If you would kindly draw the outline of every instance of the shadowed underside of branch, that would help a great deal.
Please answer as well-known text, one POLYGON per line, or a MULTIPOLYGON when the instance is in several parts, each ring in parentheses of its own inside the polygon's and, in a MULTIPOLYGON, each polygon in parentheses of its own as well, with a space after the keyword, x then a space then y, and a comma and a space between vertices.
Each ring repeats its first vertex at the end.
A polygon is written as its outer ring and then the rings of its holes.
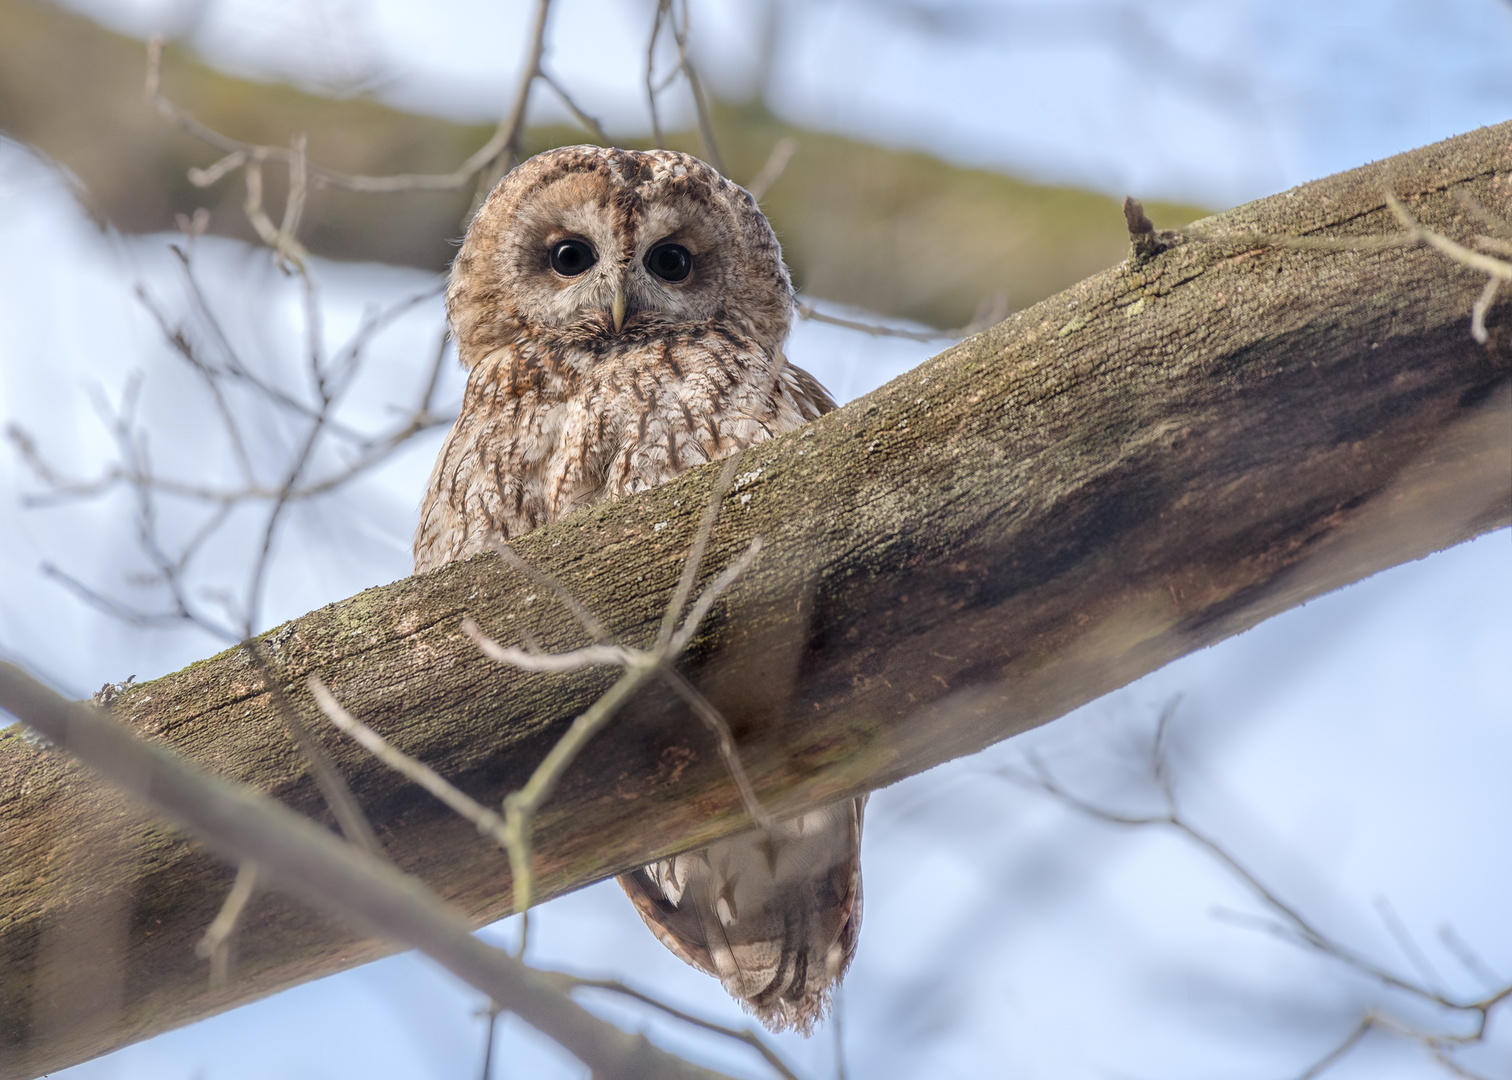
MULTIPOLYGON (((1512 322, 1506 301, 1488 311, 1484 347, 1468 331, 1484 278, 1425 247, 1277 245, 1262 236, 1371 238, 1397 233, 1387 183, 1426 227, 1461 238, 1476 231, 1456 191, 1506 215, 1512 206, 1512 124, 1500 125, 1250 204, 1187 229, 1187 242, 1112 269, 1014 316, 806 429, 747 452, 711 544, 709 576, 763 536, 763 553, 690 648, 684 670, 729 719, 748 775, 763 804, 779 813, 873 789, 1054 718, 1149 671, 1328 590, 1506 524, 1512 517, 1512 322)), ((32 1076, 385 952, 294 900, 261 893, 243 916, 231 985, 214 990, 193 948, 230 886, 234 872, 144 816, 58 753, 34 746, 11 728, 0 740, 0 1077, 32 1076)), ((347 776, 389 855, 481 922, 510 912, 508 861, 471 827, 326 728, 304 682, 316 672, 354 715, 488 805, 521 786, 573 717, 602 692, 614 673, 532 676, 487 661, 460 629, 467 616, 496 641, 566 648, 586 643, 555 600, 490 555, 364 593, 298 619, 262 639, 285 688, 347 776)), ((536 821, 537 896, 548 897, 713 839, 748 825, 713 738, 670 691, 642 692, 576 762, 536 821)), ((628 500, 578 514, 515 544, 518 554, 559 579, 624 642, 649 642, 680 570, 716 466, 628 500)), ((314 782, 244 654, 234 650, 116 696, 113 713, 223 775, 252 784, 317 817, 324 813, 314 782)))

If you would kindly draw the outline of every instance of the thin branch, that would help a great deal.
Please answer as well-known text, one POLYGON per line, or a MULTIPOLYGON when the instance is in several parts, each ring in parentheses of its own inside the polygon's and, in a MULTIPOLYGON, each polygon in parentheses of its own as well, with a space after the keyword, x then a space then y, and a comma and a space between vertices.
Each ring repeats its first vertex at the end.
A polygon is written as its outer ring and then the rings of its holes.
POLYGON ((663 1002, 618 980, 584 978, 561 972, 546 973, 570 990, 583 989, 604 990, 641 1002, 688 1024, 726 1037, 749 1046, 762 1056, 784 1080, 798 1080, 797 1076, 765 1041, 750 1028, 734 1028, 701 1018, 663 1002))
POLYGON ((1452 1009, 1474 1007, 1450 1000, 1436 992, 1395 975, 1327 936, 1268 886, 1216 840, 1196 828, 1174 808, 1164 815, 1140 816, 1118 814, 1081 799, 1055 782, 1042 762, 1036 757, 1030 756, 1037 775, 1029 777, 1010 769, 1000 770, 1000 774, 1017 782, 1037 786, 1083 813, 1109 823, 1127 826, 1163 825, 1174 828, 1222 863, 1269 907, 1283 918, 1296 933, 1298 942, 1338 960, 1383 984, 1452 1009))
POLYGON ((693 101, 706 159, 721 175, 726 172, 713 132, 711 115, 699 77, 689 54, 688 47, 690 20, 688 0, 683 0, 680 29, 674 9, 671 18, 671 23, 678 50, 679 66, 686 78, 693 101))
POLYGON ((308 186, 307 151, 307 136, 300 132, 292 139, 289 163, 289 190, 286 200, 284 217, 279 229, 279 235, 292 244, 303 214, 308 186))
POLYGON ((632 650, 610 645, 596 645, 561 653, 545 653, 502 646, 484 634, 470 618, 464 618, 461 626, 462 632, 490 659, 528 671, 543 673, 563 673, 593 666, 615 666, 630 667, 637 663, 638 657, 632 650))
MULTIPOLYGON (((671 663, 689 643, 714 602, 749 567, 761 548, 757 537, 743 555, 719 574, 697 599, 680 627, 676 622, 688 600, 724 497, 732 484, 741 454, 731 454, 709 494, 699 528, 653 647, 648 651, 603 642, 559 655, 502 647, 482 633, 469 617, 463 620, 462 629, 490 658, 530 671, 566 671, 597 664, 621 666, 623 673, 610 689, 574 720, 566 733, 556 742, 523 787, 504 798, 504 839, 510 858, 515 910, 527 916, 521 939, 522 952, 528 935, 528 910, 533 900, 533 820, 554 790, 566 768, 648 678, 669 671, 671 663)), ((707 724, 713 715, 716 734, 722 730, 721 751, 748 806, 763 826, 770 821, 751 788, 722 718, 704 701, 708 713, 699 710, 707 724)), ((567 604, 591 635, 602 642, 602 626, 575 602, 567 604)), ((554 582, 549 586, 561 597, 566 591, 554 582)), ((675 689, 680 676, 670 675, 675 689)))
MULTIPOLYGON (((1491 1011, 1512 997, 1512 983, 1478 1000, 1455 999, 1437 988, 1438 975, 1384 899, 1376 903, 1385 923, 1424 981, 1420 984, 1392 973, 1326 934, 1263 882, 1215 839, 1194 826, 1180 811, 1168 765, 1169 723, 1174 710, 1174 701, 1163 710, 1152 745, 1151 766, 1153 777, 1166 804, 1164 815, 1132 815, 1109 810, 1081 798, 1059 784, 1037 754, 1026 755, 1031 773, 1006 768, 1000 774, 1020 784, 1041 789, 1075 809, 1101 821, 1126 826, 1160 825, 1174 828, 1227 868, 1279 918, 1266 918, 1219 907, 1213 910, 1214 917, 1324 954, 1380 984, 1460 1014, 1470 1014, 1476 1021, 1473 1031, 1463 1035, 1447 1035, 1403 1025, 1374 1013, 1365 1016, 1342 1042, 1302 1073, 1296 1080, 1313 1080, 1342 1059, 1374 1027, 1424 1045, 1445 1067, 1462 1075, 1474 1076, 1451 1057, 1454 1050, 1483 1041, 1491 1011)), ((1454 938, 1459 947, 1449 946, 1467 968, 1494 985, 1500 983, 1454 938)), ((1453 934, 1445 928, 1439 934, 1447 943, 1453 934)))
POLYGON ((218 987, 226 984, 229 974, 230 940, 244 910, 254 891, 257 879, 257 863, 250 859, 245 859, 240 862, 233 886, 216 917, 207 928, 202 938, 196 945, 196 955, 211 961, 211 984, 218 987))
POLYGON ((748 192, 759 202, 784 172, 797 149, 798 145, 796 138, 789 136, 784 136, 775 143, 768 158, 759 171, 746 186, 748 192))
POLYGON ((1498 293, 1501 283, 1501 279, 1489 276, 1483 290, 1472 309, 1472 336, 1477 343, 1484 345, 1489 341, 1489 335, 1485 325, 1485 318, 1498 293))
POLYGON ((653 672, 650 666, 639 664, 628 668, 616 683, 577 718, 536 769, 525 786, 504 798, 505 840, 511 864, 514 910, 524 914, 533 903, 533 825, 535 815, 552 793, 567 767, 582 749, 653 672))
POLYGON ((1410 235, 1416 240, 1428 244, 1458 264, 1487 274, 1501 280, 1512 280, 1512 263, 1497 259, 1469 249, 1443 235, 1421 225, 1403 205, 1394 193, 1389 189, 1384 193, 1387 204, 1410 235))
POLYGON ((144 628, 163 628, 191 621, 209 630, 224 641, 237 641, 237 635, 228 628, 218 626, 209 620, 191 616, 181 607, 162 612, 143 611, 116 600, 94 589, 52 563, 44 562, 39 568, 44 575, 58 582, 88 604, 128 625, 144 628))
POLYGON ((1436 1046, 1433 1050, 1433 1055, 1436 1062, 1455 1075, 1467 1080, 1493 1080, 1491 1076, 1471 1070, 1454 1059, 1448 1050, 1436 1046))
MULTIPOLYGON (((154 37, 148 44, 146 91, 149 102, 167 120, 201 141, 221 151, 225 156, 208 170, 190 170, 189 179, 198 186, 208 186, 253 161, 288 162, 292 155, 291 149, 249 143, 226 136, 202 123, 188 111, 177 106, 162 94, 160 88, 162 40, 154 37)), ((380 176, 352 174, 313 163, 306 164, 309 176, 316 185, 364 193, 459 190, 467 186, 479 172, 491 164, 509 147, 514 111, 499 124, 492 137, 451 173, 409 173, 380 176)))
POLYGON ((1489 986, 1495 987, 1503 985, 1504 980, 1489 968, 1479 956, 1460 938, 1449 924, 1444 924, 1439 929, 1438 935, 1441 942, 1466 971, 1489 986))
POLYGON ((740 578, 759 554, 763 546, 761 536, 754 537, 745 552, 721 572, 710 585, 705 588, 693 605, 683 624, 673 635, 670 645, 669 655, 674 656, 681 653, 699 630, 702 621, 719 597, 740 578))
POLYGON ((760 803, 750 782, 734 744, 733 736, 727 720, 699 690, 670 664, 661 668, 661 676, 684 700, 715 734, 721 756, 739 791, 748 813, 765 830, 769 831, 775 826, 775 822, 760 803))
POLYGON ((954 331, 915 331, 849 319, 820 312, 810 302, 798 301, 795 309, 800 318, 841 327, 876 337, 894 337, 926 343, 941 340, 953 340, 965 336, 954 331))
POLYGON ((276 711, 283 720, 312 771, 323 798, 335 817, 343 835, 350 843, 380 861, 387 861, 387 857, 363 811, 337 767, 294 709, 272 671, 259 642, 248 638, 241 645, 259 671, 276 711))
POLYGON ((496 1002, 489 1000, 487 1007, 479 1014, 486 1016, 486 1028, 484 1052, 479 1075, 480 1080, 490 1080, 495 1046, 498 1034, 499 1019, 503 1011, 496 1002))
POLYGON ((337 700, 317 674, 310 674, 305 682, 324 715, 340 730, 350 737, 380 761, 435 796, 455 812, 476 826, 479 832, 496 840, 502 846, 507 846, 502 817, 462 792, 434 770, 395 748, 374 731, 351 715, 337 700))
POLYGON ((531 91, 536 79, 541 76, 541 66, 545 48, 546 29, 551 0, 538 0, 536 8, 529 49, 511 111, 502 123, 503 141, 495 155, 484 162, 479 171, 479 180, 474 202, 479 204, 498 180, 518 163, 531 91))
POLYGON ((1383 922, 1401 950, 1423 980, 1423 985, 1442 993, 1438 988, 1443 980, 1411 935, 1386 897, 1376 897, 1374 905, 1383 922))
POLYGON ((519 557, 506 542, 494 537, 490 543, 491 548, 513 569, 529 578, 538 585, 549 590, 579 623, 596 645, 609 643, 609 634, 600 621, 589 611, 563 586, 553 576, 546 574, 519 557))
POLYGON ((542 68, 538 68, 538 75, 558 96, 577 120, 594 138, 602 146, 610 146, 610 140, 600 122, 581 108, 557 79, 542 68))
POLYGON ((1319 1059, 1297 1076, 1294 1080, 1314 1080, 1344 1058, 1377 1025, 1374 1017, 1367 1015, 1347 1034, 1345 1038, 1328 1053, 1319 1059))
MULTIPOLYGON (((1460 207, 1472 215, 1485 227, 1498 234, 1505 240, 1512 240, 1512 222, 1493 212, 1472 195, 1469 191, 1462 188, 1455 188, 1452 195, 1460 207)), ((1503 253, 1512 254, 1512 249, 1503 253)))
POLYGON ((1483 235, 1476 235, 1473 240, 1474 244, 1483 251, 1508 257, 1512 257, 1512 242, 1501 238, 1483 235))
POLYGON ((658 149, 665 148, 664 134, 661 127, 657 103, 658 90, 654 82, 655 53, 663 22, 670 10, 672 0, 657 0, 657 5, 654 15, 652 30, 647 48, 645 76, 645 85, 652 130, 653 146, 658 149))
POLYGON ((418 949, 562 1046, 597 1074, 714 1080, 718 1075, 667 1054, 642 1036, 624 1032, 580 1007, 547 977, 473 936, 469 923, 417 879, 333 837, 329 832, 253 788, 215 778, 157 743, 146 743, 101 710, 67 701, 14 666, 0 661, 0 707, 75 757, 113 784, 195 834, 233 861, 254 860, 270 881, 336 915, 363 933, 378 933, 409 948, 418 949))
POLYGON ((733 483, 743 452, 738 450, 728 457, 707 498, 703 515, 672 599, 665 610, 654 648, 659 652, 671 641, 674 630, 691 593, 715 523, 718 518, 723 500, 733 483))

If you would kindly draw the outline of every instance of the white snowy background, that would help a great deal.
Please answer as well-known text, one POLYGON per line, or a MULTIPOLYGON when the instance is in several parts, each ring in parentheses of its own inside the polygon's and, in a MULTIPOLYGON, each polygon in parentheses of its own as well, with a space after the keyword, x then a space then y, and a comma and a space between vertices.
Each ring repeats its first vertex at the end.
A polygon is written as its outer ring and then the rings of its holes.
MULTIPOLYGON (((1256 900, 1212 860, 1171 834, 1098 825, 1000 775, 1032 747, 1089 797, 1129 810, 1153 806, 1137 765, 1159 710, 1181 693, 1172 730, 1176 784, 1194 819, 1317 922, 1378 962, 1467 997, 1488 989, 1439 939, 1447 925, 1504 981, 1512 976, 1512 557, 1505 530, 1332 594, 1154 674, 1041 730, 876 793, 867 812, 866 907, 861 947, 841 998, 842 1031, 773 1040, 804 1078, 834 1077, 840 1042, 850 1077, 1292 1077, 1321 1056, 1373 1006, 1419 1020, 1430 1015, 1323 958, 1214 916, 1215 908, 1260 913, 1256 900), (1388 925, 1395 918, 1425 955, 1414 961, 1388 925)), ((1222 207, 1512 116, 1512 5, 1502 0, 1172 3, 786 4, 768 100, 788 120, 1041 179, 1222 207), (1130 46, 1148 31, 1166 51, 1130 46)), ((54 463, 86 477, 114 456, 99 407, 116 408, 135 372, 158 470, 197 477, 226 458, 214 413, 133 292, 141 284, 176 320, 189 311, 171 237, 102 234, 78 208, 64 179, 19 146, 0 142, 0 421, 25 425, 54 463)), ((523 50, 526 3, 231 0, 205 4, 78 0, 72 5, 128 33, 181 32, 217 65, 344 93, 364 88, 405 107, 451 117, 493 120, 508 101, 523 50)), ((56 1074, 76 1080, 476 1077, 483 1043, 478 996, 417 956, 403 955, 304 986, 56 1074)), ((146 602, 129 497, 23 510, 39 486, 8 447, 0 451, 0 652, 78 697, 109 681, 162 674, 222 647, 200 631, 133 629, 87 605, 40 569, 48 562, 112 595, 146 602)), ((407 573, 416 504, 440 438, 435 431, 330 501, 294 509, 279 537, 260 624, 266 626, 407 573)), ((710 1018, 741 1019, 712 981, 684 967, 648 935, 615 885, 607 882, 545 905, 533 925, 532 960, 589 974, 616 974, 710 1018)), ((614 131, 644 129, 637 83, 651 6, 643 0, 558 0, 549 64, 614 131)), ((208 237, 196 244, 195 269, 238 351, 297 380, 303 330, 297 292, 261 251, 208 237)), ((439 299, 429 298, 378 339, 343 419, 378 426, 412 398, 443 326, 439 299)), ((933 348, 800 323, 789 353, 846 401, 920 362, 933 348)), ((315 262, 329 347, 336 349, 371 306, 426 291, 436 278, 410 269, 315 262)), ((763 6, 698 0, 692 26, 704 67, 722 93, 753 87, 763 6)), ((605 1000, 603 1011, 737 1077, 771 1075, 749 1052, 605 1000)), ((1446 1075, 1421 1048, 1374 1034, 1330 1076, 1383 1079, 1446 1075)), ((494 1077, 578 1077, 587 1073, 517 1022, 504 1021, 494 1077)), ((250 539, 234 525, 206 552, 203 584, 242 589, 250 539)), ((1487 1044, 1461 1058, 1488 1077, 1512 1077, 1512 1037, 1504 1008, 1487 1044)), ((292 430, 271 418, 251 432, 257 450, 285 453, 292 430)), ((165 532, 192 528, 192 507, 166 508, 165 532)), ((438 400, 455 403, 463 380, 449 361, 438 400)))

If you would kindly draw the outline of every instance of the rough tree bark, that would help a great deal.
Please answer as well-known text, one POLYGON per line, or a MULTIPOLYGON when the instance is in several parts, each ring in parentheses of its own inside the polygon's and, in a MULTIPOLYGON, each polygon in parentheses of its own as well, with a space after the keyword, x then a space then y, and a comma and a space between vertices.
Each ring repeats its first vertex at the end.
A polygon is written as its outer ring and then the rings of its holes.
MULTIPOLYGON (((1461 238, 1478 230, 1456 192, 1512 217, 1512 122, 1292 190, 1195 224, 1204 237, 1106 271, 1005 321, 803 431, 748 452, 714 538, 710 575, 760 533, 767 546, 747 578, 719 606, 684 667, 731 719, 747 771, 770 808, 786 811, 878 787, 1022 731, 1323 592, 1512 521, 1512 326, 1506 299, 1490 312, 1488 346, 1472 341, 1468 315, 1484 279, 1423 247, 1290 248, 1256 241, 1255 234, 1360 239, 1399 231, 1382 195, 1388 182, 1426 224, 1461 238)), ((192 948, 229 886, 232 872, 123 803, 66 759, 7 730, 0 747, 0 1077, 28 1077, 386 952, 280 895, 259 896, 240 932, 235 981, 215 990, 192 948)), ((364 593, 283 626, 263 639, 287 688, 347 775, 391 856, 482 922, 510 910, 507 860, 475 831, 325 728, 302 683, 315 670, 353 713, 487 803, 520 785, 567 723, 613 675, 529 676, 486 662, 458 630, 464 614, 511 644, 529 632, 550 648, 581 643, 566 613, 489 555, 364 593)), ((538 824, 539 895, 550 896, 744 827, 739 800, 707 731, 668 694, 638 697, 573 767, 538 824)), ((647 640, 672 589, 713 473, 707 468, 633 499, 586 511, 518 542, 519 554, 560 579, 629 642, 647 640)), ((118 695, 112 709, 143 733, 318 817, 325 815, 308 772, 242 655, 234 650, 118 695)))

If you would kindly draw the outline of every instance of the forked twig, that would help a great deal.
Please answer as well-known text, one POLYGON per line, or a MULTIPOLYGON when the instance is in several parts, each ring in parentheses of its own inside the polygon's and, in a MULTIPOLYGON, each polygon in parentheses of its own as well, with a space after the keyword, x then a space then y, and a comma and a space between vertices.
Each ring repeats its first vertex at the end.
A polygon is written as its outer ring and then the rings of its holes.
MULTIPOLYGON (((481 172, 511 149, 517 152, 525 118, 529 86, 541 75, 540 64, 544 49, 546 12, 551 0, 539 0, 527 62, 515 102, 489 139, 451 173, 410 173, 379 176, 352 174, 310 162, 304 165, 313 184, 363 193, 458 190, 466 187, 481 172)), ((249 164, 270 161, 292 163, 295 149, 250 143, 226 136, 198 120, 193 114, 172 102, 161 92, 162 38, 155 38, 148 42, 148 61, 145 86, 148 100, 164 118, 205 143, 221 151, 224 156, 208 169, 191 169, 188 179, 197 186, 206 187, 249 164)))
POLYGON ((637 1075, 675 1080, 729 1080, 721 1074, 688 1063, 588 1012, 543 975, 475 937, 468 921, 416 878, 345 843, 260 791, 212 776, 159 743, 149 743, 99 709, 67 701, 15 667, 0 660, 0 709, 14 716, 126 792, 197 835, 234 862, 253 860, 272 883, 314 903, 367 933, 376 932, 422 952, 548 1036, 601 1076, 637 1075))
MULTIPOLYGON (((1225 232, 1211 233, 1189 228, 1182 235, 1182 240, 1209 243, 1234 243, 1307 250, 1363 252, 1405 248, 1426 244, 1457 264, 1487 275, 1487 282, 1471 310, 1471 335, 1482 346, 1490 340, 1485 320, 1504 282, 1512 281, 1512 243, 1503 237, 1476 235, 1473 243, 1482 250, 1475 251, 1424 225, 1408 210, 1388 183, 1383 190, 1384 201, 1403 228, 1403 232, 1388 236, 1362 237, 1297 236, 1243 232, 1225 232)), ((1467 193, 1456 190, 1455 195, 1461 206, 1494 231, 1512 236, 1512 224, 1498 217, 1467 193)))
MULTIPOLYGON (((1445 236, 1422 225, 1403 205, 1389 187, 1385 193, 1387 204, 1413 240, 1427 244, 1459 265, 1487 274, 1487 281, 1472 309, 1471 336, 1481 345, 1487 344, 1490 338, 1484 320, 1503 282, 1512 281, 1512 262, 1469 249, 1445 236)), ((1502 251, 1503 245, 1495 237, 1476 237, 1483 247, 1502 251)), ((1481 206, 1481 214, 1487 221, 1495 218, 1481 206)))
MULTIPOLYGON (((523 788, 504 798, 505 833, 514 884, 515 910, 525 912, 533 898, 533 821, 540 808, 550 798, 567 767, 642 684, 659 673, 685 648, 718 595, 728 588, 761 549, 759 539, 752 542, 744 556, 724 572, 699 596, 685 623, 648 651, 616 646, 618 653, 611 662, 623 668, 624 673, 610 689, 574 720, 564 735, 556 742, 523 788)), ((707 536, 701 536, 689 558, 689 566, 701 555, 707 536)), ((765 817, 747 783, 741 795, 750 795, 755 811, 765 817)))
MULTIPOLYGON (((1421 982, 1392 973, 1327 934, 1265 883, 1216 839, 1196 827, 1181 811, 1168 763, 1168 729, 1175 703, 1163 710, 1152 748, 1151 763, 1153 776, 1166 808, 1160 814, 1130 814, 1107 809, 1079 796, 1060 784, 1037 754, 1028 754, 1029 773, 1008 767, 999 774, 1026 787, 1037 788, 1091 818, 1120 826, 1164 826, 1175 830, 1230 870, 1277 918, 1267 918, 1221 908, 1212 913, 1224 921, 1259 931, 1327 956, 1382 985, 1475 1020, 1474 1029, 1463 1035, 1437 1033, 1398 1022, 1374 1012, 1365 1015, 1333 1049, 1304 1070, 1295 1080, 1314 1080, 1343 1059, 1373 1029, 1385 1030, 1423 1045, 1447 1068, 1463 1075, 1473 1075, 1451 1056, 1455 1050, 1484 1040, 1490 1012, 1512 997, 1512 984, 1501 984, 1496 991, 1473 1000, 1456 999, 1433 986, 1432 968, 1387 906, 1381 913, 1399 944, 1426 980, 1421 982)), ((1491 973, 1471 962, 1467 967, 1482 978, 1491 973)))
POLYGON ((664 148, 665 142, 656 98, 681 74, 686 80, 694 105, 705 158, 719 173, 724 174, 725 168, 713 131, 711 113, 700 78, 689 54, 689 13, 687 0, 683 0, 680 20, 675 0, 658 0, 653 19, 653 26, 647 49, 645 71, 645 87, 651 122, 654 147, 664 148), (655 78, 656 49, 664 25, 670 30, 677 50, 677 65, 659 84, 655 78))

